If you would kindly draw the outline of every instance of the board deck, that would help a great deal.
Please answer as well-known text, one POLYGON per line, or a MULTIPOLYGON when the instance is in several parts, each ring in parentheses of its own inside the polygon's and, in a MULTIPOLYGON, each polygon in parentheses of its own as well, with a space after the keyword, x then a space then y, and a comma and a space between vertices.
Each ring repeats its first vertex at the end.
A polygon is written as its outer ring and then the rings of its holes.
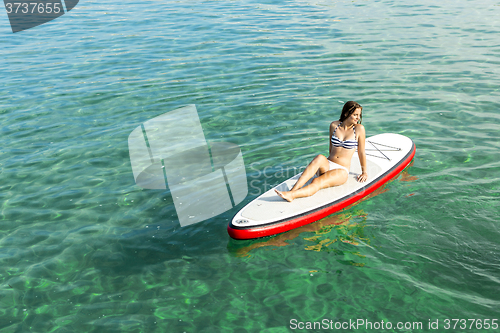
POLYGON ((291 189, 302 173, 299 173, 261 195, 249 203, 236 214, 228 226, 228 232, 231 237, 237 239, 250 239, 270 236, 293 229, 318 220, 342 209, 371 193, 401 172, 411 161, 415 154, 416 147, 412 140, 400 134, 384 133, 367 138, 365 147, 366 151, 368 178, 366 182, 361 183, 356 180, 357 176, 361 173, 361 169, 357 152, 353 156, 348 180, 343 185, 324 189, 309 197, 296 199, 291 202, 287 202, 276 194, 274 189, 285 191, 291 189))

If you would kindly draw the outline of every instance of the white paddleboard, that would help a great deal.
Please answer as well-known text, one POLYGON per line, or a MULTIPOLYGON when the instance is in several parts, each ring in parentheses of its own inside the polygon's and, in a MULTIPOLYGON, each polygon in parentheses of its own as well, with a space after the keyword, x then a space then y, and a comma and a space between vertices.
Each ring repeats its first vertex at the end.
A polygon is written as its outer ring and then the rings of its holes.
POLYGON ((274 235, 293 229, 318 220, 338 211, 371 193, 401 172, 411 161, 415 154, 416 147, 411 139, 400 134, 384 133, 367 138, 365 146, 366 153, 368 178, 366 182, 358 182, 357 177, 361 172, 358 154, 354 154, 351 163, 351 168, 347 182, 342 185, 323 189, 312 196, 304 198, 298 198, 291 202, 287 202, 275 193, 274 189, 285 191, 291 189, 302 173, 294 176, 256 198, 239 211, 228 225, 228 232, 231 237, 237 239, 250 239, 274 235))

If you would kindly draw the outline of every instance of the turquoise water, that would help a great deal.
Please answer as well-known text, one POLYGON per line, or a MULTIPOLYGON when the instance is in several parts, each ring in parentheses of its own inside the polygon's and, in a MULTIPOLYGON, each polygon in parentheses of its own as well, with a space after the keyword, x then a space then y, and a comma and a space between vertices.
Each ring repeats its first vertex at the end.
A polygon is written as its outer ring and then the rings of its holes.
POLYGON ((12 35, 6 14, 0 15, 0 189, 0 332, 295 332, 291 320, 304 323, 326 319, 338 323, 359 320, 393 323, 392 329, 361 326, 355 332, 489 332, 494 330, 459 324, 447 330, 445 319, 500 319, 500 228, 498 223, 500 186, 500 89, 500 5, 494 1, 303 1, 182 1, 112 2, 81 1, 71 12, 47 24, 12 35), (411 137, 418 149, 412 166, 372 197, 329 218, 275 237, 249 241, 230 240, 225 227, 234 214, 260 192, 285 179, 279 171, 305 165, 315 154, 327 152, 328 123, 337 119, 343 102, 356 99, 363 107, 363 122, 369 136, 390 131, 411 137), (144 190, 135 185, 128 153, 127 136, 142 122, 187 104, 195 104, 208 142, 233 142, 241 147, 248 175, 249 196, 227 213, 181 229, 169 191, 144 190), (422 327, 395 328, 397 322, 422 322, 422 327), (439 330, 428 329, 429 321, 438 321, 439 330))

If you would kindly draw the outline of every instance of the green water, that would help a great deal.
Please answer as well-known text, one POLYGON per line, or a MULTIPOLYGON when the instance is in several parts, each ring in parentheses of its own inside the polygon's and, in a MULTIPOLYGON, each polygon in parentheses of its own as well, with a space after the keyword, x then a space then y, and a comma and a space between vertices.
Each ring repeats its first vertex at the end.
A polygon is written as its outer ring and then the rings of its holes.
POLYGON ((39 27, 12 34, 6 15, 0 16, 0 332, 252 332, 337 331, 333 329, 293 329, 292 322, 350 321, 392 322, 393 328, 345 328, 345 332, 494 332, 470 323, 446 329, 446 319, 500 320, 499 198, 500 192, 500 89, 500 5, 493 1, 315 1, 166 1, 146 2, 80 2, 70 13, 39 27), (374 196, 328 218, 278 236, 252 241, 231 240, 225 228, 233 215, 260 192, 286 179, 278 171, 306 165, 315 154, 328 152, 328 123, 337 119, 343 103, 353 99, 363 105, 363 120, 368 136, 389 132, 407 135, 418 147, 413 164, 374 196), (232 142, 241 147, 249 181, 249 196, 235 208, 203 222, 180 228, 170 191, 146 190, 135 185, 128 150, 127 136, 143 122, 187 104, 196 104, 206 139, 210 142, 232 142), (397 323, 423 323, 419 326, 396 329, 397 323), (429 321, 439 320, 439 329, 429 329, 429 321))

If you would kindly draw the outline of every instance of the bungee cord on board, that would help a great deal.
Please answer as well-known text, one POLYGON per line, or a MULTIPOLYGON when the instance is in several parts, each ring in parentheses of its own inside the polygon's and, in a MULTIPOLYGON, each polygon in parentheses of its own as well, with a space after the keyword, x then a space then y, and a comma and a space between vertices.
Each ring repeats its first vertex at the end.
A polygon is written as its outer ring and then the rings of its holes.
POLYGON ((375 157, 384 158, 390 161, 392 160, 381 151, 400 151, 401 149, 402 148, 394 147, 390 146, 378 143, 377 143, 367 140, 375 149, 365 149, 365 151, 377 151, 381 153, 384 157, 379 156, 370 154, 365 154, 367 155, 375 157), (380 149, 376 146, 374 145, 377 145, 382 146, 387 148, 391 148, 391 150, 385 149, 380 149))

